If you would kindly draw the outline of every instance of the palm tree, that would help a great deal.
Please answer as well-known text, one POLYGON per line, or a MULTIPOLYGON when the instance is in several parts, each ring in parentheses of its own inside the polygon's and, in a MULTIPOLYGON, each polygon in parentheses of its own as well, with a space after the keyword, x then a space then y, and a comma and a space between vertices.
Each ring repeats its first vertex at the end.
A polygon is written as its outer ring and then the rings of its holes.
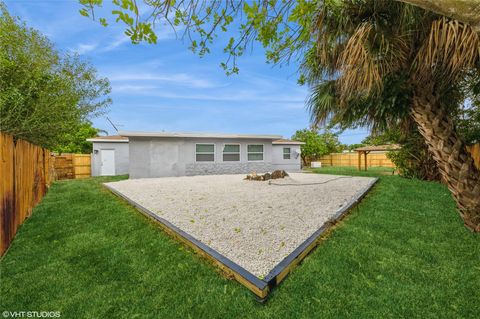
POLYGON ((456 202, 466 226, 475 231, 480 231, 480 175, 465 144, 457 133, 451 117, 459 102, 458 94, 465 78, 470 74, 480 72, 480 36, 468 25, 404 3, 384 0, 342 1, 326 1, 319 6, 316 22, 312 31, 317 42, 306 56, 304 65, 308 72, 309 83, 313 86, 312 113, 315 122, 321 122, 336 117, 359 124, 363 121, 377 125, 389 126, 403 117, 412 117, 456 202), (385 104, 385 98, 392 94, 397 98, 385 104))

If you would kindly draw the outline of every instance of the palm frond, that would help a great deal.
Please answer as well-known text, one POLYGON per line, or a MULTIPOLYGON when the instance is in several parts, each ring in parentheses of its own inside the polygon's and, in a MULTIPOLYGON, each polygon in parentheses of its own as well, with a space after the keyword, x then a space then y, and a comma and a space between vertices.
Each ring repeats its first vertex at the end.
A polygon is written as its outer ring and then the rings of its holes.
POLYGON ((444 17, 432 22, 429 36, 420 49, 415 59, 414 72, 417 72, 418 80, 424 81, 431 77, 440 82, 447 83, 456 79, 462 72, 478 63, 480 59, 480 37, 469 25, 461 23, 456 20, 451 20, 444 17))
POLYGON ((372 24, 368 22, 364 22, 357 28, 355 32, 350 38, 340 56, 337 67, 341 75, 338 82, 339 88, 340 100, 344 101, 355 95, 367 95, 376 90, 381 89, 381 75, 379 66, 373 58, 375 56, 369 52, 368 42, 373 28, 372 24))
POLYGON ((324 125, 332 119, 332 117, 338 109, 336 99, 336 94, 335 90, 336 82, 333 80, 329 81, 323 82, 313 87, 311 94, 307 102, 307 109, 310 114, 312 127, 317 128, 324 125))

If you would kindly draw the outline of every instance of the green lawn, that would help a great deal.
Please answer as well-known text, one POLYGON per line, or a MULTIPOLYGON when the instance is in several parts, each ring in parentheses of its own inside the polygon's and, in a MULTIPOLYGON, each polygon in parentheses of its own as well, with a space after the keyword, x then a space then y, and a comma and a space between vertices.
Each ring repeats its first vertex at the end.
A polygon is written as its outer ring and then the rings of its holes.
POLYGON ((251 293, 240 284, 223 278, 215 268, 167 236, 152 222, 102 188, 101 183, 122 178, 99 178, 55 183, 31 217, 21 228, 9 251, 1 261, 1 286, 0 311, 61 311, 63 318, 294 318, 400 318, 478 318, 480 310, 480 236, 464 229, 447 189, 438 183, 409 180, 387 174, 392 170, 375 169, 364 173, 348 168, 343 169, 323 168, 318 173, 379 175, 381 179, 370 193, 317 249, 274 291, 265 305, 258 304, 251 293))

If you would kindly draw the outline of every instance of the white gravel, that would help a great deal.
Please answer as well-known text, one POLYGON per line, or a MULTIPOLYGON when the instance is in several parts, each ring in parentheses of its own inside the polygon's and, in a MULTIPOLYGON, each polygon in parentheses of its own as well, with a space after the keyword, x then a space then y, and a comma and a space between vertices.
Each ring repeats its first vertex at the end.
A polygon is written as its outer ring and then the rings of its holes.
POLYGON ((273 185, 268 182, 242 180, 246 175, 218 175, 125 180, 106 184, 127 197, 183 230, 255 275, 261 278, 325 223, 331 216, 356 195, 362 192, 373 179, 372 178, 298 173, 293 173, 288 177, 271 181, 273 185))

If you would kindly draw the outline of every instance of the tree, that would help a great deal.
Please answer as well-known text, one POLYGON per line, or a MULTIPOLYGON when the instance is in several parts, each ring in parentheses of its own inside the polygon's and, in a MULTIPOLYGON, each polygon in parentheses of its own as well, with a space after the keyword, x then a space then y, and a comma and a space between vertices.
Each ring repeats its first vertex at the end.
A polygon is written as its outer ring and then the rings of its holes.
POLYGON ((362 143, 356 143, 352 144, 346 145, 345 146, 344 148, 350 152, 352 152, 356 149, 364 146, 366 145, 362 143))
MULTIPOLYGON (((470 72, 479 72, 479 55, 480 37, 468 26, 409 6, 380 1, 363 1, 352 3, 348 2, 338 6, 324 6, 318 16, 316 34, 318 40, 314 49, 318 53, 315 67, 335 78, 335 85, 338 97, 339 107, 349 109, 349 102, 363 97, 367 98, 381 95, 384 87, 390 87, 389 80, 394 77, 402 76, 411 100, 403 108, 410 113, 434 158, 443 177, 457 202, 466 225, 480 232, 480 175, 473 162, 471 155, 466 151, 465 144, 455 129, 451 116, 452 111, 456 110, 458 103, 453 96, 460 91, 461 80, 470 72), (444 102, 453 100, 455 103, 449 105, 444 102)), ((367 111, 375 113, 377 109, 367 111)))
POLYGON ((327 131, 327 132, 320 134, 316 130, 306 129, 301 130, 297 130, 291 139, 299 141, 306 143, 301 146, 301 155, 304 165, 306 165, 312 160, 314 160, 324 155, 340 151, 342 148, 342 146, 338 139, 337 135, 327 131))
MULTIPOLYGON (((225 51, 234 62, 229 71, 236 72, 235 57, 242 55, 249 41, 258 39, 267 49, 267 59, 274 63, 288 62, 293 57, 302 61, 307 74, 300 75, 300 81, 309 83, 314 90, 329 90, 334 98, 325 102, 338 110, 334 114, 358 123, 366 120, 378 126, 376 119, 381 119, 380 125, 388 125, 402 115, 414 121, 456 202, 466 226, 480 232, 480 174, 455 127, 452 114, 459 107, 462 83, 469 74, 478 74, 480 66, 480 35, 468 24, 414 6, 384 0, 264 1, 260 2, 182 1, 177 2, 163 1, 152 2, 149 8, 153 14, 141 15, 134 1, 116 2, 120 9, 113 12, 119 20, 127 24, 127 34, 134 42, 151 39, 152 21, 163 18, 168 23, 173 16, 173 26, 184 25, 188 37, 194 31, 200 39, 191 38, 191 48, 205 55, 219 28, 223 32, 235 18, 240 19, 240 35, 228 41, 225 51), (386 98, 389 103, 375 103, 386 98), (387 106, 392 108, 377 108, 376 105, 387 106), (240 10, 244 12, 243 21, 239 14, 240 10)), ((82 14, 89 15, 102 1, 82 1, 87 6, 82 14)), ((329 119, 320 117, 313 121, 317 123, 329 119)), ((333 114, 319 113, 328 116, 333 114)))
POLYGON ((467 144, 471 144, 480 143, 480 107, 477 105, 471 105, 467 106, 460 110, 455 121, 459 134, 463 137, 467 144))
POLYGON ((101 113, 111 102, 107 95, 111 90, 107 79, 98 78, 96 71, 91 65, 82 61, 78 56, 62 55, 55 50, 51 42, 37 31, 29 28, 17 18, 10 16, 4 5, 0 3, 0 130, 14 136, 48 148, 56 148, 65 135, 74 134, 80 124, 89 117, 101 113))
POLYGON ((381 134, 372 134, 363 139, 361 143, 365 145, 379 145, 394 144, 399 142, 401 133, 398 129, 392 129, 386 131, 381 134))
POLYGON ((429 152, 424 140, 410 119, 408 126, 398 127, 393 127, 380 133, 372 134, 365 138, 361 143, 368 145, 401 144, 402 148, 399 150, 388 152, 387 157, 392 161, 399 172, 399 175, 408 178, 414 178, 428 180, 440 180, 440 175, 436 163, 429 152))
POLYGON ((72 132, 64 134, 58 142, 57 146, 51 150, 60 153, 71 153, 90 154, 92 150, 92 143, 85 140, 97 136, 101 130, 93 127, 91 123, 87 121, 78 125, 72 132))

